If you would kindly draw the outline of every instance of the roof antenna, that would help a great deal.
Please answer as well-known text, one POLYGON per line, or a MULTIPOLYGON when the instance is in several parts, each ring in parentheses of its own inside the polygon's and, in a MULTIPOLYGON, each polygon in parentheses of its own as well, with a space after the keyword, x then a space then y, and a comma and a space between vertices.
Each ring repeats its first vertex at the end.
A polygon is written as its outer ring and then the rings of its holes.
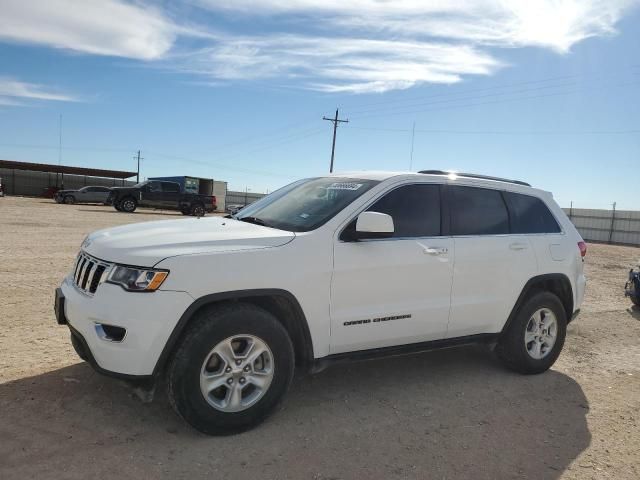
POLYGON ((415 119, 413 123, 411 142, 410 156, 410 160, 409 171, 412 171, 413 156, 414 148, 415 128, 415 119))

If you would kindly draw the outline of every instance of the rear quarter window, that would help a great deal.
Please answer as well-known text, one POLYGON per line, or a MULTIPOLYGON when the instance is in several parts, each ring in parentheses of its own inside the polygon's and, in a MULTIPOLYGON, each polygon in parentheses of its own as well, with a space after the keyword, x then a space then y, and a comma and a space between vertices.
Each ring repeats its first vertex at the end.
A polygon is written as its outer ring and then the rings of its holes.
POLYGON ((561 228, 553 215, 545 203, 537 197, 510 192, 504 192, 511 216, 511 227, 512 233, 522 234, 531 233, 557 233, 561 232, 561 228))

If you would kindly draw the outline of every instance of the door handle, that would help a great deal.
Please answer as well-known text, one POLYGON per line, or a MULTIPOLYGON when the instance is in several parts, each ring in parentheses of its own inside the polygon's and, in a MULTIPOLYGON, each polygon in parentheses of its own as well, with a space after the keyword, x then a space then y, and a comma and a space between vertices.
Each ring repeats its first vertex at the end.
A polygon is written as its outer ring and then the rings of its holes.
POLYGON ((511 244, 510 244, 509 248, 512 250, 523 250, 528 248, 528 246, 526 243, 516 242, 511 244))

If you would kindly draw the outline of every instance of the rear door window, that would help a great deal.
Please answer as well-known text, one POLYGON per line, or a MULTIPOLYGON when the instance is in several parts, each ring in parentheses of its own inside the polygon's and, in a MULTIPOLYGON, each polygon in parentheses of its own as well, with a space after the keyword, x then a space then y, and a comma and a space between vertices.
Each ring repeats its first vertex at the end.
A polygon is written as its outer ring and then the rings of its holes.
POLYGON ((522 234, 533 233, 557 233, 561 231, 560 227, 549 209, 543 201, 538 198, 533 196, 509 192, 504 192, 511 216, 511 227, 512 233, 522 234))
POLYGON ((179 192, 179 185, 174 183, 162 183, 162 190, 165 192, 170 192, 175 193, 179 192))
POLYGON ((451 235, 493 235, 509 233, 509 215, 500 191, 482 188, 462 186, 448 186, 451 217, 451 235))

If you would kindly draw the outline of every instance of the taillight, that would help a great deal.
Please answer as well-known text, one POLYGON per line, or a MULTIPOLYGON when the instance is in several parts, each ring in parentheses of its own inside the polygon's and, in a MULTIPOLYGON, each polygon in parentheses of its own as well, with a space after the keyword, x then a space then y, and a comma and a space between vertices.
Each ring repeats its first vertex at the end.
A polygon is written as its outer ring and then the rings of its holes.
POLYGON ((212 196, 211 199, 212 197, 212 205, 214 205, 214 207, 217 203, 217 199, 216 196, 212 196))
POLYGON ((577 244, 580 251, 581 256, 583 259, 586 255, 587 251, 587 246, 585 242, 581 241, 577 244))

